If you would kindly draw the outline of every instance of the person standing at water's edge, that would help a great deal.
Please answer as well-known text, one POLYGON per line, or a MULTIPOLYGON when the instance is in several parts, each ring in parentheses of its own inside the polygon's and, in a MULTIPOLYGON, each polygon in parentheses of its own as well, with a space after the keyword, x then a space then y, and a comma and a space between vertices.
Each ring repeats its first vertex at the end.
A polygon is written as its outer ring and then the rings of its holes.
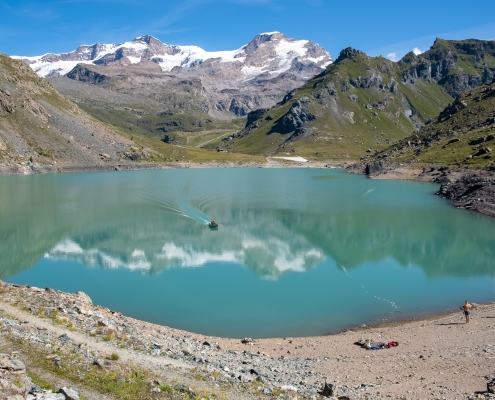
POLYGON ((466 323, 469 323, 470 319, 470 315, 472 306, 471 303, 470 305, 467 299, 465 302, 465 304, 462 308, 464 314, 466 319, 466 323))

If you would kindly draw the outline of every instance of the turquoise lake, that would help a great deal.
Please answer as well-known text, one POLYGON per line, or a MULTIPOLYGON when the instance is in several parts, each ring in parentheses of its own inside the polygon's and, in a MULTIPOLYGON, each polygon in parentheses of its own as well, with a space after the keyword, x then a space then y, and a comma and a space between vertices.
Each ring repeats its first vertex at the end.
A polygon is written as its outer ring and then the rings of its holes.
POLYGON ((415 182, 373 180, 334 169, 235 169, 219 168, 8 176, 0 177, 0 278, 4 281, 71 292, 84 291, 98 304, 136 318, 198 333, 226 337, 281 337, 325 334, 360 325, 409 318, 458 309, 466 299, 478 303, 495 301, 495 219, 452 207, 449 202, 434 195, 440 185, 415 182), (213 218, 220 224, 218 230, 210 230, 206 223, 213 218))

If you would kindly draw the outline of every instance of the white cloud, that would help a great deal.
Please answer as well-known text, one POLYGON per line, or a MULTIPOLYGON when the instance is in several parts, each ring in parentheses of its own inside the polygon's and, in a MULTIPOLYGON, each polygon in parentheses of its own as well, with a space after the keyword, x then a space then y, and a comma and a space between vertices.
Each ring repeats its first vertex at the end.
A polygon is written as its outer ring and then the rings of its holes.
POLYGON ((394 52, 389 53, 387 54, 387 58, 388 58, 393 61, 396 61, 396 53, 394 52))
POLYGON ((419 55, 423 53, 418 47, 416 47, 413 49, 413 53, 416 55, 419 55))

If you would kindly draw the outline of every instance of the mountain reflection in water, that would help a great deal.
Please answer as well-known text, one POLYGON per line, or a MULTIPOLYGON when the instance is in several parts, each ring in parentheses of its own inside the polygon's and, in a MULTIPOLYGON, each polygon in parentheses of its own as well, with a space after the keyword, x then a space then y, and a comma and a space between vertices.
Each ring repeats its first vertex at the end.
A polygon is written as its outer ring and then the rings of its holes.
MULTIPOLYGON (((41 265, 79 265, 109 271, 121 270, 136 275, 154 277, 162 275, 167 271, 206 270, 211 266, 243 267, 259 280, 279 282, 294 274, 300 276, 301 290, 309 290, 303 284, 303 276, 320 268, 334 268, 336 273, 350 277, 359 276, 364 268, 381 277, 382 291, 386 294, 390 284, 400 286, 414 268, 422 271, 429 281, 479 277, 491 281, 495 275, 495 221, 474 213, 456 210, 445 201, 433 195, 438 185, 413 182, 374 181, 338 170, 284 169, 189 169, 181 170, 144 171, 0 177, 0 277, 36 285, 35 270, 41 265), (213 217, 220 223, 219 230, 211 231, 206 224, 213 217)), ((260 289, 251 280, 253 294, 260 289)), ((224 280, 221 286, 210 290, 226 290, 224 280)), ((333 282, 340 282, 336 275, 332 273, 333 282)), ((87 291, 96 290, 96 282, 87 291)))

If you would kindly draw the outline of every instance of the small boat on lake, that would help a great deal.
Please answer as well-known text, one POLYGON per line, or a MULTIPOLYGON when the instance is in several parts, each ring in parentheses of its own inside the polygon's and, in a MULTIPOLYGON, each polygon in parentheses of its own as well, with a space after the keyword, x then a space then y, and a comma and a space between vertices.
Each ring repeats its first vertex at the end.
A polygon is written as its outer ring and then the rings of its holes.
POLYGON ((211 228, 218 228, 218 225, 215 220, 213 220, 207 225, 211 228))

